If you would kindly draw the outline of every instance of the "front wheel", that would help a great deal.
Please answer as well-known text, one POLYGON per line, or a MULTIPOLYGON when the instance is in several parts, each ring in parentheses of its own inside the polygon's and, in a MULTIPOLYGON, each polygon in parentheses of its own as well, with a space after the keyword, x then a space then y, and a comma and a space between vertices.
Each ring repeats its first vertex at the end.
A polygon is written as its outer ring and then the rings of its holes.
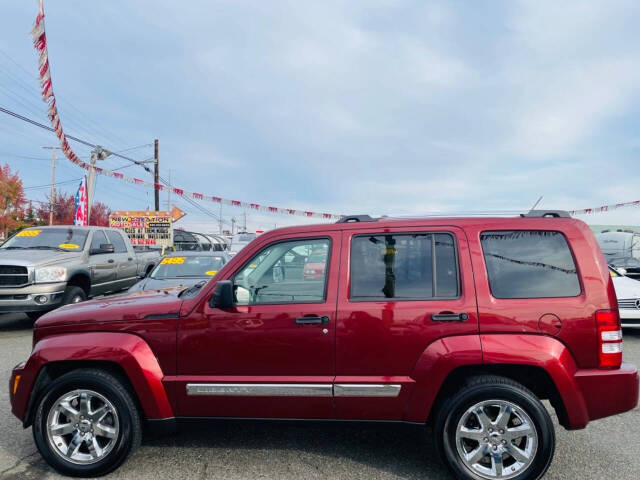
POLYGON ((53 382, 39 402, 33 426, 33 433, 36 445, 44 459, 56 470, 66 475, 86 477, 104 475, 121 465, 141 442, 141 422, 137 407, 132 397, 116 377, 101 370, 83 369, 65 374, 53 382))
POLYGON ((555 433, 551 419, 546 409, 535 395, 523 386, 509 379, 495 376, 483 376, 472 379, 459 391, 444 402, 436 418, 434 433, 437 447, 442 458, 458 478, 473 480, 535 480, 542 477, 550 465, 555 448, 555 433))

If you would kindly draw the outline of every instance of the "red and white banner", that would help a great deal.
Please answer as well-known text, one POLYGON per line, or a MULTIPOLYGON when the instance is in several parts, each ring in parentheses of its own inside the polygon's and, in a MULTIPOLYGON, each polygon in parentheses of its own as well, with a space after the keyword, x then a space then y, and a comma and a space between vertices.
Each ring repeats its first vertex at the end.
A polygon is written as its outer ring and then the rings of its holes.
MULTIPOLYGON (((39 10, 32 33, 34 46, 39 56, 39 74, 43 100, 48 106, 48 116, 52 127, 60 142, 61 148, 68 160, 86 170, 90 170, 90 165, 79 158, 72 150, 64 133, 56 104, 56 99, 53 91, 45 30, 43 2, 39 0, 39 10)), ((95 173, 117 179, 133 184, 164 191, 170 188, 174 194, 194 199, 213 202, 260 212, 300 216, 330 220, 340 219, 342 215, 270 206, 219 197, 191 191, 175 187, 169 187, 140 179, 126 176, 121 173, 106 169, 95 167, 95 173)))
POLYGON ((88 200, 87 179, 85 175, 80 184, 77 192, 75 196, 75 209, 73 225, 88 226, 88 200))
POLYGON ((579 210, 572 211, 568 212, 572 215, 590 214, 606 212, 620 208, 628 207, 633 206, 640 206, 640 200, 635 201, 613 204, 579 210))

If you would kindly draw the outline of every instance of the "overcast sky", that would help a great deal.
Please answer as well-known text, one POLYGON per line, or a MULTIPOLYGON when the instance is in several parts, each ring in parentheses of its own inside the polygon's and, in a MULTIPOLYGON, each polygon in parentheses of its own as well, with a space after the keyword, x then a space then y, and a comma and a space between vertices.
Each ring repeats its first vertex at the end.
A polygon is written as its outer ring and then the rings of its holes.
MULTIPOLYGON (((116 151, 160 141, 161 174, 181 188, 257 203, 337 213, 404 214, 527 209, 543 194, 542 208, 574 209, 640 199, 638 160, 640 153, 640 4, 636 1, 352 1, 97 1, 45 0, 46 26, 54 86, 65 131, 116 151)), ((45 107, 38 97, 36 58, 29 33, 37 11, 37 1, 0 0, 0 105, 46 123, 45 107)), ((26 188, 50 184, 49 152, 39 147, 56 144, 54 135, 0 114, 0 160, 19 170, 26 188)), ((153 207, 153 195, 147 190, 106 178, 98 178, 96 198, 119 210, 153 207)), ((593 223, 640 224, 640 210, 632 208, 584 219, 593 223)), ((177 204, 189 213, 181 223, 188 228, 217 230, 216 221, 181 201, 177 204)), ((300 218, 249 215, 251 229, 300 222, 300 218)), ((55 178, 59 182, 80 178, 82 170, 61 159, 55 178)), ((147 146, 126 152, 138 160, 152 157, 153 149, 147 146)), ((30 199, 46 200, 47 187, 27 189, 30 199)), ((107 159, 104 166, 110 169, 128 164, 120 159, 107 159)), ((223 217, 242 217, 242 210, 225 207, 223 217)), ((134 166, 122 172, 143 177, 145 172, 134 166)), ((72 143, 79 156, 88 155, 88 148, 72 143)), ((60 184, 61 190, 74 191, 76 184, 60 184)), ((202 204, 217 215, 218 205, 202 204)))

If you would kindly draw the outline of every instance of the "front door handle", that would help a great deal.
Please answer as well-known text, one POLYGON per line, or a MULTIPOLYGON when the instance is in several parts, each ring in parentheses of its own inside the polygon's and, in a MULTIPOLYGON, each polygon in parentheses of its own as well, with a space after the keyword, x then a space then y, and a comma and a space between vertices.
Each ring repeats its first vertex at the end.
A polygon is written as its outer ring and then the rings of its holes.
POLYGON ((295 319, 295 323, 299 325, 310 325, 319 324, 324 325, 328 324, 330 320, 328 316, 307 316, 305 317, 300 317, 295 319))
POLYGON ((431 317, 432 321, 445 322, 463 322, 467 321, 469 317, 467 313, 443 313, 436 314, 432 314, 431 317))
POLYGON ((114 263, 114 259, 110 259, 109 258, 108 263, 114 263))

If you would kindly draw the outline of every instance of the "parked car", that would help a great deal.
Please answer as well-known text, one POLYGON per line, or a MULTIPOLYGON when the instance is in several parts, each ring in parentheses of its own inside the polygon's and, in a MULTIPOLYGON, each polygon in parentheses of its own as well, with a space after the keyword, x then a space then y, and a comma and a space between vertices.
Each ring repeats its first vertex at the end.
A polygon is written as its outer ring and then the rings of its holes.
POLYGON ((11 312, 24 312, 33 319, 59 306, 83 301, 90 297, 127 289, 137 281, 140 273, 150 271, 161 258, 158 251, 135 252, 126 234, 118 229, 97 227, 61 226, 43 227, 21 230, 0 247, 0 313, 11 312))
POLYGON ((582 429, 592 420, 632 410, 638 403, 638 374, 635 366, 622 362, 622 335, 613 282, 597 242, 587 225, 560 212, 531 212, 519 218, 372 219, 366 216, 346 217, 334 225, 297 226, 269 231, 248 244, 207 283, 182 290, 157 290, 92 301, 54 311, 36 322, 31 356, 12 370, 9 393, 13 413, 33 432, 36 445, 46 462, 62 473, 79 476, 106 474, 121 465, 140 443, 143 421, 153 426, 174 425, 182 419, 207 417, 397 421, 432 425, 435 448, 456 477, 467 479, 505 478, 520 480, 541 478, 551 463, 555 448, 554 424, 542 401, 549 398, 560 424, 567 429, 582 429), (304 279, 302 268, 297 275, 273 275, 290 252, 326 250, 325 279, 304 279))
POLYGON ((209 281, 230 260, 230 256, 224 252, 212 251, 206 252, 188 251, 186 252, 175 252, 165 256, 155 268, 147 275, 141 275, 141 280, 129 288, 129 292, 137 292, 147 290, 162 289, 179 286, 188 287, 202 281, 209 281))
POLYGON ((612 231, 606 230, 597 234, 596 237, 608 264, 617 268, 624 268, 630 278, 640 278, 640 233, 635 232, 628 230, 622 230, 612 231))
POLYGON ((640 326, 640 281, 627 277, 624 273, 624 269, 617 269, 610 267, 610 274, 613 280, 617 298, 619 311, 623 327, 640 326))
POLYGON ((303 268, 303 277, 305 280, 318 279, 324 279, 325 275, 325 268, 327 260, 327 256, 328 252, 325 250, 316 250, 307 258, 303 268))
POLYGON ((241 250, 258 236, 254 233, 249 233, 245 232, 234 235, 231 240, 231 244, 228 251, 229 255, 233 256, 237 254, 241 250))

